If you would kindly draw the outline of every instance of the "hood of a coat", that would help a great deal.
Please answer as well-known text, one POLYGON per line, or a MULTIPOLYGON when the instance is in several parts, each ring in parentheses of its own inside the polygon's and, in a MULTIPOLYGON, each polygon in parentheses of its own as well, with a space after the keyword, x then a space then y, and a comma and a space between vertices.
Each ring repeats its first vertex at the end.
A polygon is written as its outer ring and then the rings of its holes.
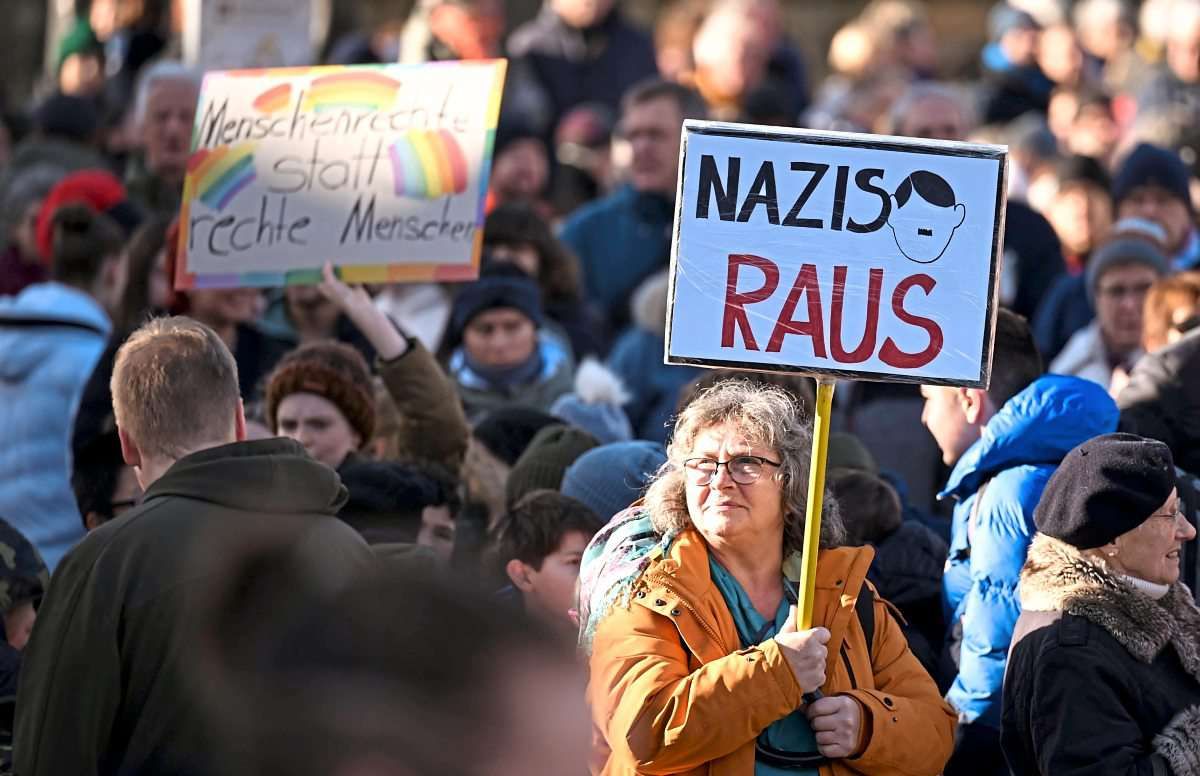
POLYGON ((289 439, 274 438, 263 440, 234 443, 204 450, 182 458, 146 491, 144 502, 163 497, 181 497, 242 511, 281 514, 321 514, 336 515, 347 500, 347 493, 336 472, 309 457, 301 445, 289 439))
POLYGON ((1083 555, 1079 549, 1051 537, 1038 534, 1031 544, 1021 576, 1020 595, 1023 610, 1034 612, 1060 612, 1082 617, 1107 631, 1138 660, 1150 664, 1168 644, 1173 645, 1185 669, 1200 681, 1200 611, 1185 585, 1175 583, 1163 599, 1156 601, 1139 592, 1106 565, 1083 555))
POLYGON ((74 330, 90 337, 107 338, 111 330, 111 324, 105 311, 87 294, 59 283, 48 282, 29 286, 15 297, 0 297, 0 380, 7 382, 19 382, 34 372, 34 367, 46 358, 48 350, 59 346, 61 339, 27 335, 41 332, 74 330))
POLYGON ((980 437, 957 462, 939 499, 949 496, 961 498, 977 491, 980 486, 998 472, 1020 465, 1057 464, 1071 450, 1086 440, 1115 430, 1119 419, 1116 404, 1103 388, 1096 383, 1076 377, 1049 374, 1041 377, 1007 402, 985 426, 980 437))
POLYGON ((1196 387, 1200 382, 1200 329, 1186 335, 1175 343, 1142 358, 1133 369, 1128 384, 1118 398, 1121 430, 1157 439, 1170 446, 1177 465, 1191 473, 1200 474, 1200 391, 1196 387))

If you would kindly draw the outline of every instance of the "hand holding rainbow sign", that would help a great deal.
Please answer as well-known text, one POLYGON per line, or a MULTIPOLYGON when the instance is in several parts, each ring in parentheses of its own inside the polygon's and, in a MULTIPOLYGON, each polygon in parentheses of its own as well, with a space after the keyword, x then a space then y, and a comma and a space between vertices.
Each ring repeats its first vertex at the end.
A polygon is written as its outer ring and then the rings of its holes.
POLYGON ((175 281, 176 288, 264 286, 319 282, 321 266, 331 261, 348 280, 363 282, 472 279, 476 274, 482 239, 483 209, 505 68, 505 61, 209 72, 201 90, 181 213, 180 262, 175 281))

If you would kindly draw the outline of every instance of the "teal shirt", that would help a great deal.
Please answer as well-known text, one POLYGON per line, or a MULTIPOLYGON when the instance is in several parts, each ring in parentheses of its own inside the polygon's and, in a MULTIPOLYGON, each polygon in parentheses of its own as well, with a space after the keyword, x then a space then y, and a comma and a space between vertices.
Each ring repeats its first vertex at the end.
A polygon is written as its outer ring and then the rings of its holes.
MULTIPOLYGON (((743 649, 753 646, 777 634, 787 622, 791 603, 788 596, 783 596, 773 622, 769 623, 754 607, 748 595, 734 577, 710 553, 709 558, 712 578, 732 614, 743 649)), ((805 715, 797 710, 768 726, 764 732, 766 741, 773 749, 797 753, 816 753, 818 749, 814 734, 805 715)), ((781 769, 756 761, 754 776, 817 776, 818 769, 781 769)), ((788 583, 784 578, 785 590, 788 583)))

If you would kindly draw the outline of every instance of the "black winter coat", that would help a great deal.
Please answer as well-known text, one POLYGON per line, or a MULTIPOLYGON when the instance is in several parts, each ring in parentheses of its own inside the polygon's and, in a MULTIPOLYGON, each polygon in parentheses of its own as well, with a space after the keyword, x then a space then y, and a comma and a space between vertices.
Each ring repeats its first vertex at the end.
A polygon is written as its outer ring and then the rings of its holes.
POLYGON ((1032 543, 1021 579, 1022 614, 1017 625, 1007 666, 1002 709, 1002 746, 1012 772, 1020 775, 1121 774, 1144 776, 1200 776, 1200 613, 1186 588, 1177 584, 1158 602, 1139 592, 1118 576, 1083 557, 1076 548, 1039 534, 1032 543))
MULTIPOLYGON (((1178 468, 1177 486, 1184 513, 1194 526, 1200 524, 1200 459, 1200 331, 1194 331, 1173 344, 1141 358, 1133 369, 1128 383, 1118 398, 1120 413, 1119 430, 1156 439, 1168 445, 1178 468)), ((1185 545, 1183 581, 1200 597, 1200 553, 1197 539, 1185 545)))
POLYGON ((942 576, 948 552, 947 544, 929 528, 917 521, 905 520, 899 528, 875 544, 876 554, 868 576, 883 598, 898 608, 903 616, 902 628, 913 652, 935 679, 939 680, 938 656, 944 640, 945 628, 942 606, 942 576))

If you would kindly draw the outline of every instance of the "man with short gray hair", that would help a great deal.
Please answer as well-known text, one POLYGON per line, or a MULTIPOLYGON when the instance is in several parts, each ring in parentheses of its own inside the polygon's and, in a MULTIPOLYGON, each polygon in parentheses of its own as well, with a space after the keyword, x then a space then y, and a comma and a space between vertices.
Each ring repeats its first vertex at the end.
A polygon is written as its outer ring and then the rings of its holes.
POLYGON ((171 61, 162 61, 148 68, 139 81, 134 113, 137 137, 142 150, 141 156, 133 158, 126 173, 126 186, 131 198, 148 211, 168 217, 174 216, 179 210, 200 86, 200 77, 182 64, 171 61))
POLYGON ((111 384, 122 452, 145 492, 141 504, 90 533, 58 566, 25 654, 20 687, 15 738, 16 771, 26 776, 59 774, 212 773, 210 734, 196 710, 195 683, 204 681, 190 664, 194 614, 230 556, 265 531, 284 537, 300 562, 324 583, 341 584, 372 565, 371 551, 353 530, 335 516, 348 497, 336 473, 308 457, 298 443, 280 438, 248 442, 234 359, 214 330, 187 318, 155 319, 132 334, 117 355, 111 384))

